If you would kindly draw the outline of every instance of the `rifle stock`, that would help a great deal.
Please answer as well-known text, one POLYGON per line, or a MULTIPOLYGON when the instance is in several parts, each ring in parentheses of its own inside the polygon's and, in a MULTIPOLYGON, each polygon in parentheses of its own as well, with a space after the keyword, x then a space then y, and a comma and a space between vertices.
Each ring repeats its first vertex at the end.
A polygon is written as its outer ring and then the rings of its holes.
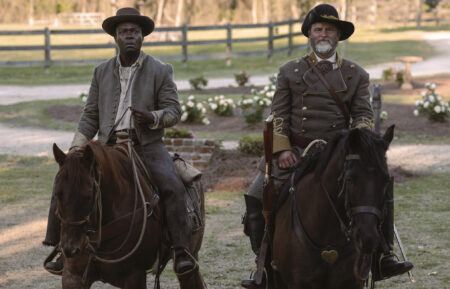
POLYGON ((264 139, 265 163, 265 175, 263 191, 263 213, 266 223, 264 235, 258 258, 257 266, 257 270, 255 273, 255 279, 257 286, 262 284, 263 273, 267 255, 267 252, 271 245, 271 237, 273 233, 272 222, 273 205, 277 195, 277 191, 272 176, 273 148, 273 115, 270 115, 265 122, 264 139))

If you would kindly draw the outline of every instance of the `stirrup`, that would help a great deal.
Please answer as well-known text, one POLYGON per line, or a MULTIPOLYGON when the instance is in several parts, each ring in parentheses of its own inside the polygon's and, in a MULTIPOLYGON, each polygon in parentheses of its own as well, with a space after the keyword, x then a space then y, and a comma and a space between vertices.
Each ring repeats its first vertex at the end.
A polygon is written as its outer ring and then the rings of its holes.
MULTIPOLYGON (((58 254, 62 254, 60 249, 60 245, 58 244, 59 245, 55 246, 48 256, 46 258, 43 263, 43 266, 45 270, 52 274, 60 276, 61 275, 63 270, 53 270, 49 268, 46 267, 46 265, 54 260, 55 258, 58 254)), ((55 262, 57 262, 57 259, 59 258, 56 258, 55 262)), ((58 257, 61 258, 62 258, 62 256, 58 257)))

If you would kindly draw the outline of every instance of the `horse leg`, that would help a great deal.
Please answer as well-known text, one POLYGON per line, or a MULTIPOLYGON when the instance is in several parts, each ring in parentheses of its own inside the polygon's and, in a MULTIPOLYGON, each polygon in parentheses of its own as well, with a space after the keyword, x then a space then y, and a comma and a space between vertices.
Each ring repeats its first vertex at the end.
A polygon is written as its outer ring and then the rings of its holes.
POLYGON ((140 270, 134 272, 128 276, 125 280, 123 289, 145 289, 147 288, 146 283, 146 274, 145 270, 140 270))

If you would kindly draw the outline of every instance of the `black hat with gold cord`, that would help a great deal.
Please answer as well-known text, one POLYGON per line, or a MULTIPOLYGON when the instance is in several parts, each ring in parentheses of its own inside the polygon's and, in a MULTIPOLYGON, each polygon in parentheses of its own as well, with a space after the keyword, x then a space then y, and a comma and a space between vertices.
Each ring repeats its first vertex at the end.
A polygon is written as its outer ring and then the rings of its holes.
POLYGON ((327 4, 320 4, 313 8, 307 15, 302 25, 301 29, 303 34, 307 37, 309 37, 309 31, 312 24, 319 22, 325 22, 332 23, 336 25, 340 31, 340 41, 344 40, 348 38, 352 35, 354 31, 354 27, 353 23, 339 19, 339 15, 335 7, 331 5, 327 4))

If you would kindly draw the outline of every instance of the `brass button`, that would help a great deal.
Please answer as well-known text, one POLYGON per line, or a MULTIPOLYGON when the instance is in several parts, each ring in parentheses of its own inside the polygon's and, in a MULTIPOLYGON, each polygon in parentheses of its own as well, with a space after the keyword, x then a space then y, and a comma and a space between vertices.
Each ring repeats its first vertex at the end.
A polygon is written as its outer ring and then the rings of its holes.
POLYGON ((294 68, 294 72, 296 72, 296 73, 300 70, 296 68, 295 70, 294 68))
POLYGON ((304 106, 303 105, 302 110, 307 110, 307 108, 308 107, 304 106))
POLYGON ((336 127, 336 124, 334 123, 330 126, 334 128, 336 127))
POLYGON ((307 130, 303 129, 302 128, 301 133, 305 133, 306 131, 307 130))
POLYGON ((349 79, 353 78, 352 77, 352 75, 350 74, 346 77, 349 79))
POLYGON ((296 63, 299 63, 301 61, 298 59, 297 58, 296 63))
POLYGON ((303 121, 306 121, 308 119, 305 117, 303 117, 303 121))
POLYGON ((355 66, 356 65, 352 64, 351 63, 350 68, 355 68, 355 66))

